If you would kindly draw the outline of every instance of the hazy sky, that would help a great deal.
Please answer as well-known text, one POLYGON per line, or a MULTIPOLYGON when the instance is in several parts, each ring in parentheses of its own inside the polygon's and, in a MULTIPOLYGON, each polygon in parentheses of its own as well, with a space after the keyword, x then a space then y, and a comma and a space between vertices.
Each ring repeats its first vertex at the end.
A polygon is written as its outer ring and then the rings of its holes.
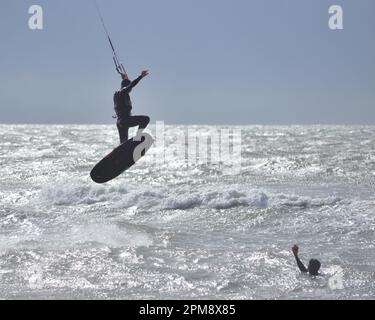
MULTIPOLYGON (((149 114, 153 121, 163 120, 168 124, 364 124, 375 124, 375 0, 209 0, 98 0, 108 27, 120 57, 132 77, 136 77, 143 68, 150 68, 151 74, 133 92, 134 114, 149 114), (344 8, 344 31, 333 31, 328 28, 328 8, 336 3, 344 8)), ((113 123, 113 93, 120 86, 120 80, 114 69, 110 50, 92 0, 1 0, 0 11, 0 123, 113 123), (31 31, 28 26, 29 8, 34 3, 44 8, 44 31, 31 31)))

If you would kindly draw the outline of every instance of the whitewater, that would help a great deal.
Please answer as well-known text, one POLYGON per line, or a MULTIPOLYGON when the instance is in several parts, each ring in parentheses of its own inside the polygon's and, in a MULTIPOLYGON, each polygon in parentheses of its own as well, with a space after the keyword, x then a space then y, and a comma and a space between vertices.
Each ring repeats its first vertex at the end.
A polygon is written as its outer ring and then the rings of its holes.
POLYGON ((375 293, 375 140, 375 126, 245 126, 239 127, 189 126, 166 126, 166 162, 152 165, 146 158, 161 152, 160 148, 155 148, 128 171, 115 180, 105 185, 94 184, 89 175, 95 164, 119 144, 115 125, 0 125, 0 299, 375 299, 375 293), (168 145, 174 143, 178 132, 195 129, 204 135, 223 128, 241 130, 242 157, 240 174, 230 175, 219 164, 185 163, 168 151, 168 145), (322 262, 322 276, 314 279, 299 273, 290 248, 298 243, 302 260, 306 265, 311 257, 322 262))

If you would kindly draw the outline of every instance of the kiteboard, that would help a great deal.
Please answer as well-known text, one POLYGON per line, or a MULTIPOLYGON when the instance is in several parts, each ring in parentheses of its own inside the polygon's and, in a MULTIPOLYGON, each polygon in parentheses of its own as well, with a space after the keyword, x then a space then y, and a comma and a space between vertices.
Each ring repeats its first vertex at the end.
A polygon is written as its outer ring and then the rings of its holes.
POLYGON ((130 168, 144 156, 149 149, 150 149, 154 142, 153 138, 148 133, 143 133, 139 136, 137 136, 120 145, 120 146, 115 149, 95 166, 90 175, 93 181, 99 184, 102 184, 110 181, 114 179, 123 173, 130 168))

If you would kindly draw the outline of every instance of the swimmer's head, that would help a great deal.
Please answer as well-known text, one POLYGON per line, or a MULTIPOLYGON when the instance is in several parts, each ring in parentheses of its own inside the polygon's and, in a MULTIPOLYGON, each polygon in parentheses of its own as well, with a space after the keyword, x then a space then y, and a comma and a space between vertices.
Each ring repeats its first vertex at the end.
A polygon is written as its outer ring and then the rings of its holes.
POLYGON ((308 270, 311 276, 316 276, 320 273, 319 272, 321 265, 320 261, 319 261, 315 259, 311 259, 309 263, 308 270))

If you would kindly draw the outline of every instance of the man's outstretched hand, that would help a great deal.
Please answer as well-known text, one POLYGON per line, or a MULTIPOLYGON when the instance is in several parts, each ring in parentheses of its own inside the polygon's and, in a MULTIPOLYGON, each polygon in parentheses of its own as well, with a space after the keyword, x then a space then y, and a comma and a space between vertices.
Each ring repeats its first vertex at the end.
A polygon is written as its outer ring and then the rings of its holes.
POLYGON ((296 245, 294 245, 294 247, 292 249, 294 255, 297 256, 299 251, 299 247, 296 245))
POLYGON ((143 78, 149 75, 149 70, 145 70, 144 71, 143 70, 141 74, 142 78, 143 78))

